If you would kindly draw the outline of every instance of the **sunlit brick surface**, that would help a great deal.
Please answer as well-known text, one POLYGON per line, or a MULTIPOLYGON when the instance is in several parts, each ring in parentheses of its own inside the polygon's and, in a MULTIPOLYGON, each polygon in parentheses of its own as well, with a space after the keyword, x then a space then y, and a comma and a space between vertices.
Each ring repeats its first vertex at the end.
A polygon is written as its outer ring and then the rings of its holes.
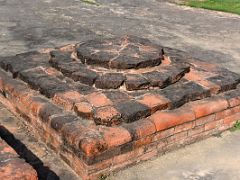
POLYGON ((14 112, 23 116, 27 119, 30 125, 34 126, 45 141, 49 145, 79 174, 85 178, 93 178, 110 170, 116 170, 180 146, 222 131, 231 127, 240 117, 240 92, 239 88, 240 76, 223 68, 190 57, 184 52, 160 46, 152 43, 148 40, 132 36, 125 36, 118 38, 94 40, 74 45, 57 48, 46 53, 31 52, 9 57, 0 58, 0 64, 2 68, 0 72, 0 88, 2 93, 1 100, 6 105, 14 112))

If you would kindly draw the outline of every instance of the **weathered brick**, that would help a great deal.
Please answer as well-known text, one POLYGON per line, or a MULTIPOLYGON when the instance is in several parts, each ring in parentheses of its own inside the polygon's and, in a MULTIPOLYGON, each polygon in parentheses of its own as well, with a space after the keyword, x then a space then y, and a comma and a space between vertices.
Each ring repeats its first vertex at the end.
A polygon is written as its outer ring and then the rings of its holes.
POLYGON ((93 85, 95 81, 99 75, 96 72, 89 69, 83 68, 82 68, 78 71, 74 72, 71 76, 73 80, 78 81, 84 84, 91 85, 93 85))
POLYGON ((175 129, 175 133, 177 133, 188 130, 192 128, 193 128, 195 123, 193 122, 187 122, 189 123, 185 123, 181 125, 176 126, 175 129))
POLYGON ((45 105, 41 107, 38 112, 38 116, 43 122, 47 122, 49 121, 49 117, 53 115, 60 114, 61 114, 63 110, 57 106, 54 105, 50 103, 45 103, 47 104, 43 104, 45 105))
POLYGON ((189 137, 194 136, 203 132, 204 132, 205 128, 204 129, 204 125, 200 125, 202 126, 197 126, 194 128, 189 130, 188 132, 188 136, 191 136, 189 137))
POLYGON ((170 108, 172 109, 177 108, 181 106, 190 101, 194 101, 196 100, 205 98, 210 96, 210 91, 199 85, 194 82, 181 82, 174 84, 165 88, 161 91, 158 93, 163 96, 170 100, 170 108))
POLYGON ((169 105, 169 100, 164 97, 161 96, 157 94, 151 94, 149 93, 144 95, 136 101, 140 102, 138 103, 144 104, 144 105, 149 107, 151 109, 151 113, 153 113, 157 111, 158 110, 166 109, 169 105))
POLYGON ((89 131, 85 133, 85 134, 81 139, 80 137, 79 147, 86 155, 87 156, 93 156, 98 154, 106 150, 108 146, 107 141, 106 143, 102 136, 98 133, 90 131, 89 131))
POLYGON ((126 89, 130 91, 133 90, 145 89, 148 88, 148 87, 150 83, 147 79, 140 75, 136 74, 128 74, 126 77, 125 86, 126 84, 126 89))
POLYGON ((130 132, 134 140, 135 139, 139 139, 152 134, 156 132, 156 129, 154 124, 150 121, 146 119, 142 119, 131 123, 125 124, 122 126, 125 128, 130 132))
POLYGON ((188 134, 188 132, 186 131, 185 131, 178 133, 173 135, 173 136, 168 137, 167 140, 168 144, 171 144, 175 142, 178 142, 186 138, 188 134))
POLYGON ((100 124, 110 126, 110 125, 119 124, 121 119, 121 115, 117 110, 117 109, 112 106, 103 106, 105 107, 96 108, 94 111, 93 117, 95 122, 97 123, 95 124, 100 124))
POLYGON ((98 128, 99 132, 101 132, 103 135, 104 141, 105 139, 107 146, 108 144, 108 148, 111 148, 122 145, 126 143, 131 141, 132 139, 131 134, 125 129, 121 127, 106 127, 102 126, 98 128))
POLYGON ((206 131, 220 127, 223 122, 222 120, 217 120, 219 121, 213 121, 206 124, 205 125, 205 131, 206 131))
POLYGON ((193 111, 195 112, 196 118, 198 118, 215 113, 219 112, 228 108, 228 103, 225 99, 219 98, 209 98, 209 99, 201 101, 198 102, 198 101, 191 104, 193 111))
POLYGON ((84 96, 79 93, 80 92, 74 91, 69 91, 62 93, 58 93, 53 97, 53 101, 57 104, 63 107, 67 110, 72 110, 75 103, 80 102, 82 101, 83 97, 84 96))
POLYGON ((128 101, 119 103, 115 106, 117 110, 121 113, 122 117, 122 119, 126 122, 132 122, 137 120, 141 118, 143 118, 149 115, 150 115, 150 109, 146 106, 137 102, 132 100, 133 101, 128 101))
POLYGON ((230 108, 220 112, 216 113, 216 120, 223 119, 226 117, 233 115, 240 112, 240 106, 235 106, 237 107, 230 108))
POLYGON ((164 139, 168 137, 173 135, 174 133, 175 128, 173 128, 175 127, 171 128, 157 132, 154 138, 154 141, 158 141, 162 139, 164 139))
POLYGON ((180 108, 175 110, 163 112, 157 112, 149 117, 150 120, 155 124, 157 131, 158 131, 170 128, 170 127, 174 127, 174 126, 182 124, 187 122, 192 121, 195 119, 195 115, 194 114, 188 107, 183 107, 185 108, 180 108))
POLYGON ((123 83, 124 79, 125 81, 125 76, 121 73, 107 73, 105 74, 104 74, 96 79, 95 84, 96 87, 102 89, 116 89, 120 87, 123 83))
POLYGON ((223 96, 228 100, 230 107, 232 107, 240 105, 240 90, 238 87, 238 89, 228 92, 224 93, 223 96))
POLYGON ((98 107, 110 105, 113 103, 102 93, 101 93, 94 92, 86 96, 86 98, 93 106, 98 107))
POLYGON ((224 118, 224 124, 229 125, 231 125, 237 121, 240 120, 240 113, 238 113, 233 115, 232 115, 224 118))
POLYGON ((60 114, 62 115, 57 115, 50 118, 50 123, 52 128, 59 132, 60 132, 62 128, 65 124, 70 123, 74 121, 81 120, 77 118, 77 116, 70 114, 60 114))
POLYGON ((87 102, 84 101, 82 102, 77 103, 74 105, 74 109, 76 113, 80 116, 85 118, 92 119, 93 117, 93 108, 91 104, 87 102))
POLYGON ((210 122, 214 121, 216 116, 215 114, 212 114, 207 116, 199 118, 195 121, 196 126, 202 125, 210 122))

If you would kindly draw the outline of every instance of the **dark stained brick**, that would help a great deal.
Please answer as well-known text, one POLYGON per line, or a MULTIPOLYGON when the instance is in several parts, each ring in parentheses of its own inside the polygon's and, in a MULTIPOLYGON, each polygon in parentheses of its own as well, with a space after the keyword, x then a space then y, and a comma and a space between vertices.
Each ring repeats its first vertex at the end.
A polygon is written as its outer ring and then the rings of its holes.
POLYGON ((46 67, 49 66, 48 63, 48 55, 46 54, 41 54, 38 52, 31 52, 29 53, 25 53, 14 56, 5 60, 6 61, 0 62, 2 63, 2 67, 6 67, 3 69, 10 71, 13 75, 13 77, 17 77, 18 73, 21 71, 37 67, 38 66, 46 67))
POLYGON ((170 80, 168 75, 163 73, 164 72, 153 71, 151 72, 143 73, 142 75, 150 82, 150 86, 154 87, 158 87, 162 88, 168 86, 166 85, 170 84, 170 80))
POLYGON ((148 87, 150 83, 147 79, 140 75, 136 74, 128 74, 126 77, 125 86, 126 84, 126 89, 129 90, 135 90, 144 89, 148 88, 148 87))
POLYGON ((80 70, 72 74, 72 78, 74 81, 78 81, 84 84, 91 85, 93 85, 95 81, 98 76, 98 74, 94 71, 88 69, 82 68, 80 70))
POLYGON ((38 113, 39 119, 40 117, 43 122, 47 122, 51 119, 48 118, 53 115, 61 114, 63 110, 57 106, 50 103, 46 103, 45 105, 41 107, 38 113))
POLYGON ((95 86, 98 88, 103 89, 115 89, 120 87, 125 79, 125 76, 121 73, 107 73, 97 78, 95 82, 95 86))
POLYGON ((132 100, 132 101, 123 102, 119 103, 116 105, 116 109, 119 111, 122 116, 122 119, 126 122, 131 122, 135 121, 139 119, 147 116, 150 115, 150 109, 148 107, 137 102, 132 100))
POLYGON ((114 103, 118 103, 124 101, 130 100, 130 96, 127 94, 118 90, 114 91, 113 90, 111 91, 105 91, 104 93, 107 97, 109 99, 114 103))
POLYGON ((85 69, 85 65, 81 64, 83 63, 77 62, 73 62, 69 63, 64 63, 59 65, 58 64, 56 68, 62 72, 65 76, 70 77, 71 77, 71 75, 75 72, 81 71, 84 67, 85 69))
POLYGON ((30 85, 33 89, 38 90, 43 94, 47 96, 48 97, 52 97, 58 92, 63 92, 70 89, 68 85, 57 78, 46 74, 43 70, 39 69, 31 69, 31 70, 20 72, 19 76, 20 76, 21 79, 30 85))
POLYGON ((235 89, 240 82, 240 76, 235 74, 236 73, 230 73, 232 74, 225 72, 227 73, 222 73, 222 75, 211 77, 206 80, 208 80, 213 83, 220 86, 221 87, 220 91, 223 92, 233 89, 235 89))
POLYGON ((80 120, 77 118, 78 117, 72 114, 62 114, 60 115, 56 115, 56 116, 51 118, 51 127, 57 131, 60 131, 65 124, 70 123, 74 121, 80 120))
POLYGON ((194 101, 196 100, 205 98, 210 96, 210 91, 197 84, 193 82, 188 82, 186 83, 181 83, 172 85, 165 88, 164 90, 160 91, 159 90, 159 94, 164 96, 168 99, 170 100, 170 109, 176 108, 190 101, 194 101))

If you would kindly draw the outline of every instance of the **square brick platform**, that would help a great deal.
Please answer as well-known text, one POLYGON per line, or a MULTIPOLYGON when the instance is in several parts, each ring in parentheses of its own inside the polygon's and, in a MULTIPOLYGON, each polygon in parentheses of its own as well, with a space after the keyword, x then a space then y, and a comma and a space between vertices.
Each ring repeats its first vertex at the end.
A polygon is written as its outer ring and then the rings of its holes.
POLYGON ((94 40, 79 44, 66 46, 43 52, 31 52, 9 57, 0 57, 0 88, 1 94, 0 99, 12 112, 25 118, 27 122, 46 143, 50 147, 84 179, 95 179, 102 174, 106 174, 148 159, 157 155, 221 132, 233 126, 236 121, 240 119, 240 76, 223 68, 190 57, 184 52, 154 44, 148 40, 132 36, 125 36, 120 38, 94 40))

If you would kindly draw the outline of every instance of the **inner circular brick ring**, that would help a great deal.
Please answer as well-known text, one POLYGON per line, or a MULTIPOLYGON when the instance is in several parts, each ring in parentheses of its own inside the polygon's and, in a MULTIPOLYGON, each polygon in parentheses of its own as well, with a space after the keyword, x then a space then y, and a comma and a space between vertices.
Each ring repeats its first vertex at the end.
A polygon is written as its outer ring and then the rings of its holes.
POLYGON ((162 47, 154 44, 148 40, 141 38, 133 36, 124 36, 120 38, 114 38, 101 40, 93 40, 79 45, 76 49, 78 58, 82 61, 83 64, 92 65, 98 66, 110 69, 136 69, 156 66, 160 64, 163 59, 163 51, 162 47))
POLYGON ((146 39, 133 36, 123 36, 123 37, 101 40, 91 40, 76 46, 74 50, 70 52, 54 51, 51 52, 51 57, 49 61, 51 65, 60 71, 66 76, 71 78, 75 81, 100 89, 120 89, 130 91, 149 89, 162 89, 180 80, 184 75, 190 71, 190 66, 187 64, 180 61, 172 62, 170 60, 166 60, 164 51, 160 46, 153 43, 146 39), (77 54, 78 57, 74 59, 71 53, 77 54))

